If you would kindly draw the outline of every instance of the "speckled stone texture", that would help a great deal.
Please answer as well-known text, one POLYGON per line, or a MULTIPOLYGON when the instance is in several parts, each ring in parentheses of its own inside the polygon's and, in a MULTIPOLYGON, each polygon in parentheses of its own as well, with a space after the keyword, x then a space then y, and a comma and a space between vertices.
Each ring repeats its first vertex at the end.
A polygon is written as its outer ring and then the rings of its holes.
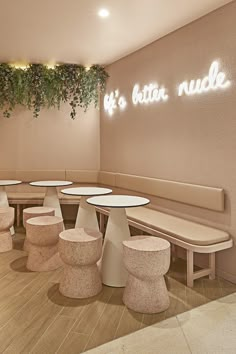
POLYGON ((129 274, 123 297, 124 304, 129 308, 137 312, 146 313, 158 313, 166 310, 170 305, 169 297, 164 278, 164 274, 166 274, 170 265, 170 243, 167 241, 160 238, 149 236, 136 236, 127 241, 123 241, 123 246, 124 264, 129 274))
MULTIPOLYGON (((23 226, 26 227, 26 221, 30 219, 31 218, 42 216, 54 216, 55 214, 55 209, 49 207, 45 207, 39 206, 40 207, 35 207, 27 208, 23 210, 23 226)), ((30 243, 28 241, 26 236, 24 243, 23 249, 28 252, 29 250, 30 243)))
POLYGON ((27 238, 30 244, 28 257, 27 264, 27 269, 34 271, 50 271, 58 268, 63 265, 59 255, 58 248, 59 235, 63 230, 64 227, 62 218, 55 216, 41 216, 39 217, 31 218, 26 221, 26 230, 27 238))
POLYGON ((65 296, 72 298, 86 298, 94 296, 102 290, 102 286, 101 279, 96 262, 101 258, 102 250, 102 234, 98 231, 85 228, 68 229, 60 233, 59 248, 59 252, 64 265, 64 270, 62 278, 60 282, 59 291, 65 296))
POLYGON ((12 237, 10 232, 10 228, 13 226, 14 222, 14 217, 15 211, 13 207, 0 207, 0 252, 6 252, 12 250, 12 237))

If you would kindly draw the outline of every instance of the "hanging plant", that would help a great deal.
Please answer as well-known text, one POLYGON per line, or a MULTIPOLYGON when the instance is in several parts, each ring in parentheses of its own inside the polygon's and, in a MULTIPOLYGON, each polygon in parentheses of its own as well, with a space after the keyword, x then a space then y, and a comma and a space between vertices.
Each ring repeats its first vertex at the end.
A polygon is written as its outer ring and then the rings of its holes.
POLYGON ((69 102, 71 109, 70 117, 75 120, 78 106, 86 111, 93 102, 96 108, 98 104, 99 93, 104 91, 108 75, 104 68, 98 65, 93 65, 88 71, 84 66, 75 64, 64 64, 58 65, 53 69, 41 64, 31 64, 25 69, 12 67, 8 64, 0 64, 0 110, 2 110, 4 116, 9 118, 17 105, 21 105, 33 111, 33 116, 38 117, 41 109, 55 107, 60 108, 61 103, 69 102))

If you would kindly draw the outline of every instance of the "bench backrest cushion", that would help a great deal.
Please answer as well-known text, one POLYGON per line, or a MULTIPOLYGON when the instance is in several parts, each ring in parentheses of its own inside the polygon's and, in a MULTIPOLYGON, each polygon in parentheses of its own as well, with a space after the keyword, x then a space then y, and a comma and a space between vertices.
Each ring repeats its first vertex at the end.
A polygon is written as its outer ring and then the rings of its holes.
POLYGON ((66 176, 65 174, 65 170, 16 170, 16 179, 20 180, 24 182, 38 181, 41 180, 65 180, 66 176))
POLYGON ((99 182, 103 184, 108 184, 116 187, 159 197, 175 201, 216 211, 224 211, 224 190, 221 188, 198 185, 173 181, 159 179, 132 175, 101 171, 99 174, 99 182))
POLYGON ((5 180, 16 179, 16 170, 0 170, 0 179, 5 180))
POLYGON ((116 185, 116 173, 111 172, 99 171, 98 178, 98 182, 101 184, 110 186, 115 187, 116 185))
POLYGON ((66 180, 74 182, 83 183, 97 183, 98 181, 98 171, 94 170, 66 170, 66 180))

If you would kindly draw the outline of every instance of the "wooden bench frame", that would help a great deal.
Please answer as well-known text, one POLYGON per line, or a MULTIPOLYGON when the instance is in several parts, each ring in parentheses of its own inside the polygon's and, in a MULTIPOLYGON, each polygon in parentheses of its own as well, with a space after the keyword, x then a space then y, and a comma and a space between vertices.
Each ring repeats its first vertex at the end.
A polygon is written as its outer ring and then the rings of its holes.
MULTIPOLYGON (((132 220, 128 218, 128 224, 133 227, 149 234, 166 239, 171 243, 174 254, 174 258, 176 255, 175 250, 175 246, 178 246, 187 250, 187 287, 193 287, 195 280, 208 275, 211 280, 215 279, 215 256, 216 252, 231 248, 233 245, 233 241, 232 239, 222 242, 210 245, 203 245, 205 246, 191 244, 179 239, 177 235, 175 237, 166 233, 161 232, 155 228, 146 225, 141 222, 132 220), (199 270, 194 272, 194 253, 209 254, 209 268, 199 270)), ((104 216, 109 216, 109 210, 97 207, 96 209, 100 216, 100 229, 103 234, 104 232, 105 219, 104 216)))

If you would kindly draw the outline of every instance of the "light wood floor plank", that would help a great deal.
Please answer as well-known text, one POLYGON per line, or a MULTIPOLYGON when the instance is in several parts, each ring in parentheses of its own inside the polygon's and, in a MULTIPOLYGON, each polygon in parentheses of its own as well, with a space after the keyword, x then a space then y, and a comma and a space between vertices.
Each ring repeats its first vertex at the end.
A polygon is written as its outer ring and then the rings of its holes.
POLYGON ((64 315, 72 318, 79 319, 81 318, 82 314, 86 309, 91 303, 91 301, 95 301, 96 300, 86 299, 71 299, 67 298, 67 300, 65 304, 65 306, 62 311, 62 315, 64 315), (87 304, 88 306, 86 306, 87 304))
POLYGON ((84 334, 89 335, 92 333, 104 310, 107 304, 113 293, 114 289, 110 287, 103 286, 103 289, 101 293, 94 297, 90 299, 88 303, 84 306, 84 310, 82 313, 81 319, 77 321, 75 326, 73 329, 73 331, 84 334))
POLYGON ((0 329, 0 353, 4 352, 6 349, 14 339, 21 335, 22 332, 28 325, 32 320, 33 317, 41 310, 43 305, 48 301, 47 290, 52 287, 52 284, 48 283, 41 289, 41 291, 33 297, 7 322, 5 326, 0 329))
POLYGON ((220 283, 218 279, 212 280, 206 279, 208 278, 203 278, 203 282, 205 289, 205 294, 207 299, 213 301, 211 300, 215 300, 223 296, 222 288, 221 287, 220 283))
POLYGON ((236 284, 231 283, 221 278, 219 278, 219 285, 221 286, 222 292, 222 296, 226 296, 233 293, 234 292, 236 292, 236 284))
POLYGON ((166 279, 170 297, 170 308, 163 313, 150 315, 142 315, 128 310, 122 303, 123 289, 103 286, 102 293, 93 298, 81 300, 66 298, 60 294, 58 289, 62 268, 52 272, 29 272, 26 268, 26 253, 22 251, 24 231, 22 228, 14 239, 14 245, 18 248, 0 255, 0 353, 9 354, 28 354, 32 352, 47 354, 78 354, 84 351, 147 326, 154 324, 162 320, 226 295, 236 292, 236 284, 232 284, 222 279, 218 279, 211 281, 206 277, 195 281, 192 289, 186 287, 186 263, 179 259, 171 265, 171 269, 166 279))
POLYGON ((143 314, 132 311, 125 307, 116 332, 114 338, 118 338, 134 332, 140 329, 142 325, 143 314))
POLYGON ((122 288, 116 288, 113 293, 102 315, 93 331, 85 348, 87 350, 98 346, 109 341, 113 340, 119 324, 122 314, 124 310, 124 306, 122 301, 122 297, 124 289, 122 288))
POLYGON ((14 337, 10 344, 5 351, 5 353, 13 353, 17 351, 21 353, 29 353, 34 346, 36 345, 40 338, 54 321, 61 311, 62 307, 61 302, 62 300, 57 288, 54 283, 48 283, 47 288, 43 291, 36 295, 36 299, 43 294, 45 297, 45 302, 41 304, 40 311, 37 311, 27 322, 20 326, 20 328, 14 337), (46 292, 47 296, 45 296, 45 290, 47 290, 46 292))
POLYGON ((66 338, 62 345, 57 352, 57 354, 79 354, 84 352, 84 349, 87 342, 88 342, 89 336, 84 334, 74 332, 70 332, 68 336, 66 338))
POLYGON ((65 316, 58 316, 52 324, 46 331, 40 339, 36 345, 36 346, 29 352, 33 354, 52 353, 56 353, 56 352, 59 348, 69 332, 74 324, 76 320, 72 318, 65 316))

